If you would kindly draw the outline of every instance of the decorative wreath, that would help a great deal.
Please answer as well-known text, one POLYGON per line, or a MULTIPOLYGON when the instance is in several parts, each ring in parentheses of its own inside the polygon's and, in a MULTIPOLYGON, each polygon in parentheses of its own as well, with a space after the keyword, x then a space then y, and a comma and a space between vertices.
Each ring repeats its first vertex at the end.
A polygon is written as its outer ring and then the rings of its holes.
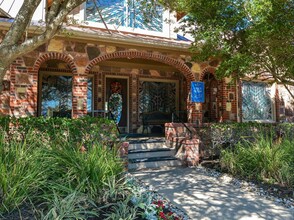
POLYGON ((115 81, 116 82, 112 82, 111 85, 111 92, 114 93, 120 93, 122 88, 122 86, 119 82, 115 81))
POLYGON ((119 123, 121 117, 122 109, 122 98, 121 94, 117 93, 113 93, 110 97, 109 99, 108 108, 117 124, 119 123))

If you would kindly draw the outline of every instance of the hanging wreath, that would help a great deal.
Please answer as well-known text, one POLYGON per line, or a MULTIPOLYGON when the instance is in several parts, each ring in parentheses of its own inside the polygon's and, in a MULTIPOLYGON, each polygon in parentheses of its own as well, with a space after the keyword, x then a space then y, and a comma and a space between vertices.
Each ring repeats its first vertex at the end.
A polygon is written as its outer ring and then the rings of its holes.
POLYGON ((113 119, 115 120, 116 124, 118 124, 121 118, 122 108, 122 98, 121 94, 117 93, 113 93, 110 97, 108 106, 109 110, 112 115, 113 119))

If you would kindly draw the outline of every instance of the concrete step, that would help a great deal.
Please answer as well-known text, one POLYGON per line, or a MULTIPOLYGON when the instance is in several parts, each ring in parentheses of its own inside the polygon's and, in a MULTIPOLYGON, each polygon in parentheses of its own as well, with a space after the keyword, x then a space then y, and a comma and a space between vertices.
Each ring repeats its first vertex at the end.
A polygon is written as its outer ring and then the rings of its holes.
POLYGON ((129 150, 128 154, 128 158, 130 159, 147 158, 163 157, 167 157, 174 156, 175 154, 175 149, 163 148, 160 148, 156 149, 151 149, 133 150, 129 150))
POLYGON ((160 142, 158 141, 156 142, 133 142, 135 143, 130 142, 129 146, 129 150, 141 150, 152 149, 167 148, 166 143, 165 145, 165 141, 160 142))
POLYGON ((128 157, 129 161, 128 170, 136 170, 148 168, 157 168, 166 167, 181 166, 182 162, 175 158, 175 149, 166 147, 165 138, 161 137, 146 137, 144 138, 128 139, 129 143, 128 157))
POLYGON ((133 159, 129 160, 128 170, 137 170, 149 168, 153 168, 168 167, 182 166, 182 162, 173 157, 159 157, 155 158, 145 158, 133 159))

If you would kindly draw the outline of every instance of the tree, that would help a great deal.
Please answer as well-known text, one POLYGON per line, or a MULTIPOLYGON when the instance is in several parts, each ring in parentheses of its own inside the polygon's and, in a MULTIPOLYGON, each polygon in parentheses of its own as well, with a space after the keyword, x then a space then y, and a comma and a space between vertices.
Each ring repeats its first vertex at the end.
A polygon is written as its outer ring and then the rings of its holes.
MULTIPOLYGON (((211 59, 218 59, 221 61, 216 71, 217 77, 232 76, 239 77, 250 76, 254 78, 271 79, 275 82, 284 84, 291 94, 288 85, 294 85, 294 0, 208 0, 179 0, 175 1, 169 0, 161 0, 164 4, 173 9, 187 14, 183 24, 180 28, 185 32, 193 35, 195 39, 191 49, 195 55, 194 58, 199 61, 203 61, 211 59)), ((291 95, 294 99, 293 90, 291 95)))
POLYGON ((60 30, 62 24, 65 20, 67 15, 75 8, 86 1, 84 0, 47 0, 48 8, 46 13, 46 17, 44 23, 41 33, 30 37, 24 38, 24 34, 27 30, 30 25, 32 17, 34 13, 41 1, 42 0, 24 0, 22 5, 10 28, 4 37, 0 45, 0 87, 2 87, 2 82, 8 68, 11 63, 18 57, 22 55, 35 49, 49 40, 60 30))

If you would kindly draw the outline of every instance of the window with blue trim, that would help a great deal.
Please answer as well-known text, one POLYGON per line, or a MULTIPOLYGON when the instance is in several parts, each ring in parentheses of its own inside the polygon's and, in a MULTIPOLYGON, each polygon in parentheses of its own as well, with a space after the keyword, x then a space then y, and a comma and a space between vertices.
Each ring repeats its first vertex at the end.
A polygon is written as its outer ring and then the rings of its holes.
POLYGON ((108 24, 112 24, 118 27, 126 27, 159 32, 163 32, 163 8, 158 5, 150 7, 146 6, 145 11, 139 1, 135 0, 86 0, 86 21, 98 22, 101 23, 103 22, 99 14, 99 10, 102 16, 104 21, 108 24))
POLYGON ((242 117, 244 121, 251 121, 255 120, 266 121, 272 121, 273 119, 273 107, 271 98, 270 93, 271 93, 271 89, 269 85, 265 83, 261 82, 251 82, 243 81, 242 84, 242 117))

